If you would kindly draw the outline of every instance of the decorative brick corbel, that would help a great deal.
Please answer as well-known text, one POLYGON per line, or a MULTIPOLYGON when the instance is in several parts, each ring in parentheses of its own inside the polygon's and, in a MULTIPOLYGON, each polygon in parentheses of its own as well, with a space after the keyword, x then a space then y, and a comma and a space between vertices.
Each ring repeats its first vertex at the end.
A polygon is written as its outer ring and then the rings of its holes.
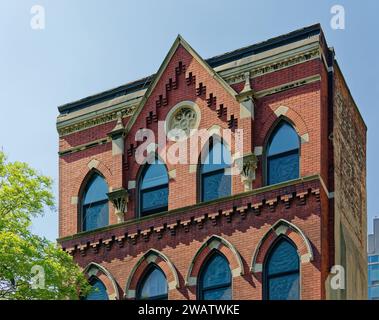
POLYGON ((252 209, 254 214, 256 215, 260 215, 260 211, 262 206, 263 206, 263 203, 261 202, 253 204, 252 205, 252 209))
POLYGON ((181 221, 180 223, 183 227, 185 232, 189 232, 189 228, 191 224, 191 220, 184 220, 186 221, 181 221))
POLYGON ((176 234, 176 229, 178 225, 177 221, 176 223, 171 224, 167 225, 167 227, 170 232, 171 236, 175 236, 176 234))
POLYGON ((278 201, 277 198, 272 198, 274 199, 270 199, 266 200, 266 204, 268 205, 271 212, 275 211, 275 207, 278 201))
POLYGON ((96 243, 91 243, 90 245, 91 249, 92 247, 93 253, 97 254, 99 250, 100 244, 99 242, 94 242, 96 243))
POLYGON ((198 217, 194 219, 194 222, 197 223, 199 229, 202 229, 204 224, 205 217, 204 215, 199 217, 198 217))
POLYGON ((125 247, 124 246, 125 238, 124 234, 123 236, 120 236, 115 238, 116 242, 119 246, 119 248, 125 247))
POLYGON ((258 160, 255 154, 254 153, 250 153, 242 157, 235 160, 238 169, 241 174, 241 181, 243 182, 245 191, 251 191, 252 189, 252 181, 255 180, 255 172, 257 168, 257 164, 258 160))
POLYGON ((306 197, 308 193, 308 191, 304 192, 298 192, 296 195, 297 199, 298 198, 300 206, 301 205, 305 205, 306 201, 306 197))
POLYGON ((211 221, 213 226, 217 225, 217 217, 220 215, 218 211, 217 213, 209 214, 208 213, 208 217, 211 221))
POLYGON ((103 240, 103 244, 105 245, 107 251, 109 251, 111 248, 113 241, 113 239, 111 238, 109 239, 103 240))
POLYGON ((288 195, 284 195, 279 198, 284 202, 285 206, 285 208, 288 208, 286 209, 290 208, 290 200, 294 197, 290 194, 286 194, 288 195))
POLYGON ((124 215, 127 211, 128 196, 128 192, 127 190, 123 188, 119 188, 107 194, 109 199, 113 204, 115 209, 115 214, 117 215, 118 223, 120 223, 124 221, 124 215))
POLYGON ((86 254, 87 246, 88 248, 87 244, 83 244, 85 245, 79 245, 78 248, 81 255, 81 256, 85 256, 86 254))
POLYGON ((165 226, 161 226, 157 227, 154 227, 154 232, 158 234, 157 235, 158 239, 161 239, 163 235, 164 227, 165 226))
POLYGON ((316 200, 318 203, 320 200, 320 189, 316 188, 314 189, 312 189, 311 192, 314 196, 315 194, 316 200))
POLYGON ((228 223, 230 223, 232 219, 232 215, 234 211, 232 210, 225 210, 227 211, 223 211, 222 214, 222 215, 226 217, 227 224, 228 223))
POLYGON ((143 230, 142 229, 141 234, 145 242, 148 242, 150 237, 150 235, 152 232, 152 228, 147 229, 143 230))

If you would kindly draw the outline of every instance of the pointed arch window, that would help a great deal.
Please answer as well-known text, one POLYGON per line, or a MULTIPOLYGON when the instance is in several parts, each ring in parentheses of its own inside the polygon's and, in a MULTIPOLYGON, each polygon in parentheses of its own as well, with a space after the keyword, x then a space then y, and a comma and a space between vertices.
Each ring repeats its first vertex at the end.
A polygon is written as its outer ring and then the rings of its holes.
POLYGON ((92 289, 89 294, 85 297, 85 300, 109 300, 109 297, 106 288, 104 284, 101 280, 96 277, 91 277, 90 282, 92 289))
POLYGON ((140 194, 139 198, 140 204, 140 215, 144 216, 159 212, 168 211, 168 196, 169 190, 168 186, 169 180, 166 167, 160 160, 156 159, 152 164, 147 164, 142 173, 140 182, 139 186, 140 194))
POLYGON ((82 230, 87 231, 99 228, 106 226, 109 222, 109 218, 108 197, 107 195, 108 191, 108 187, 106 182, 104 178, 98 174, 94 173, 88 182, 85 190, 83 195, 82 204, 82 230))
POLYGON ((268 143, 267 154, 266 180, 268 185, 274 184, 290 180, 299 178, 299 160, 300 140, 298 134, 290 124, 286 121, 281 121, 273 132, 268 143))
POLYGON ((215 250, 211 255, 205 262, 203 267, 201 268, 199 282, 199 299, 204 300, 228 300, 232 299, 232 277, 228 260, 220 253, 215 250))
POLYGON ((137 300, 168 300, 168 286, 166 277, 162 270, 156 265, 153 263, 145 273, 138 286, 137 291, 137 300))
POLYGON ((201 191, 201 201, 209 201, 231 195, 231 175, 226 173, 226 169, 230 168, 231 160, 230 153, 222 141, 218 141, 213 138, 211 138, 209 142, 209 151, 201 165, 201 181, 200 185, 201 191))
POLYGON ((296 249, 293 243, 289 239, 282 237, 272 247, 264 264, 264 298, 270 300, 297 300, 300 298, 299 277, 299 257, 296 249))

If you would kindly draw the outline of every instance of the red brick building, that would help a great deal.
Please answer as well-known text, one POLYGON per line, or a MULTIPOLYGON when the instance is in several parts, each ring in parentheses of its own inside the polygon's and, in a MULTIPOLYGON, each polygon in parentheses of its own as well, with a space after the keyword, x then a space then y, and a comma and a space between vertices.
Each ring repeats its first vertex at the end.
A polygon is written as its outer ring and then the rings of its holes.
POLYGON ((91 298, 128 299, 150 298, 187 299, 295 299, 366 298, 366 127, 336 62, 333 49, 328 47, 319 24, 205 60, 178 35, 157 73, 143 79, 59 107, 57 126, 59 134, 59 242, 84 269, 93 285, 99 289, 91 298), (166 151, 177 143, 165 136, 148 141, 139 137, 140 129, 148 129, 157 134, 162 122, 166 130, 179 127, 186 134, 180 141, 188 140, 194 129, 203 129, 210 135, 208 148, 187 148, 184 155, 194 157, 198 162, 172 163, 165 158, 166 151), (344 269, 343 286, 333 289, 331 268, 340 264, 344 269), (147 146, 147 155, 156 159, 154 164, 139 164, 137 160, 138 146, 147 146), (217 164, 212 160, 218 149, 225 151, 231 161, 217 164), (237 165, 241 174, 230 174, 230 167, 237 165), (229 143, 221 134, 224 129, 230 132, 229 143), (210 158, 212 162, 207 166, 202 160, 210 158), (242 142, 242 149, 236 147, 236 140, 242 142))

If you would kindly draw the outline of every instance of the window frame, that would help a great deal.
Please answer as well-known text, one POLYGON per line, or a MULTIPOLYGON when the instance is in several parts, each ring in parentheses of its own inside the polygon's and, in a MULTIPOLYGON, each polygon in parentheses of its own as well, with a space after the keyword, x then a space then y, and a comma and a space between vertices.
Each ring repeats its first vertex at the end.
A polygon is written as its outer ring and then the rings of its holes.
POLYGON ((230 263, 229 261, 225 256, 225 255, 218 250, 214 249, 214 250, 210 252, 202 264, 202 265, 199 271, 199 275, 197 283, 197 299, 200 300, 204 300, 204 292, 210 291, 223 288, 230 288, 231 292, 231 301, 233 298, 233 278, 232 271, 230 267, 230 263), (210 263, 215 256, 217 256, 217 255, 222 257, 228 263, 230 275, 230 281, 228 285, 224 284, 215 285, 208 287, 204 290, 203 281, 204 283, 203 278, 206 271, 206 267, 208 267, 210 263))
POLYGON ((84 297, 80 300, 93 301, 106 301, 110 300, 109 294, 107 288, 105 284, 99 277, 95 276, 91 276, 88 280, 89 285, 92 287, 93 287, 96 282, 100 282, 103 286, 105 290, 106 296, 107 294, 107 299, 95 300, 94 299, 88 300, 87 297, 84 297))
POLYGON ((298 288, 298 292, 299 300, 301 300, 301 260, 299 255, 297 251, 297 247, 292 240, 285 236, 279 236, 271 246, 266 254, 263 264, 262 280, 262 300, 269 300, 269 280, 297 273, 299 279, 298 288), (287 241, 293 247, 296 252, 298 260, 298 266, 299 266, 297 271, 287 271, 275 274, 270 276, 268 270, 268 264, 272 254, 281 241, 287 241))
POLYGON ((159 300, 168 300, 169 292, 169 290, 167 278, 165 274, 161 268, 155 263, 150 263, 147 267, 138 281, 136 291, 136 300, 145 301, 147 301, 152 300, 150 301, 159 300), (167 294, 164 294, 152 297, 146 298, 141 298, 141 294, 143 287, 146 282, 147 279, 152 272, 157 269, 163 274, 166 281, 167 289, 167 294))
POLYGON ((198 179, 197 187, 198 191, 197 194, 198 203, 201 203, 215 200, 230 196, 232 195, 232 188, 233 184, 232 181, 232 177, 230 177, 230 194, 226 196, 221 197, 210 200, 204 200, 204 181, 203 176, 207 177, 215 175, 222 173, 225 175, 225 169, 232 167, 226 164, 226 167, 212 171, 206 172, 204 174, 203 169, 204 164, 203 162, 212 150, 215 144, 215 143, 219 143, 223 145, 223 148, 226 148, 227 152, 229 152, 231 158, 231 153, 229 149, 225 143, 221 138, 217 139, 217 138, 213 136, 209 138, 207 143, 208 147, 208 153, 204 154, 204 150, 201 152, 198 165, 198 176, 197 181, 198 179))
POLYGON ((138 179, 138 187, 137 192, 138 196, 137 201, 138 205, 137 216, 140 218, 167 211, 168 211, 169 198, 166 206, 164 206, 145 211, 143 211, 143 199, 142 195, 147 192, 163 189, 167 189, 168 193, 168 199, 169 197, 169 176, 167 168, 164 162, 159 159, 160 158, 155 158, 154 162, 158 161, 162 162, 158 165, 163 165, 165 168, 167 176, 167 184, 163 184, 143 189, 142 188, 144 177, 149 167, 155 163, 148 163, 144 164, 140 172, 138 179))
MULTIPOLYGON (((299 167, 298 178, 302 177, 301 176, 301 139, 295 128, 295 125, 290 120, 286 118, 281 116, 274 124, 268 133, 266 137, 264 145, 263 170, 263 182, 265 186, 273 185, 275 184, 269 184, 269 170, 268 166, 269 162, 269 158, 280 158, 280 156, 294 154, 297 150, 298 156, 298 161, 299 167), (270 146, 274 136, 282 124, 287 124, 292 127, 292 128, 298 137, 298 148, 285 151, 281 153, 276 154, 269 156, 268 154, 270 146)), ((284 183, 285 181, 283 181, 278 183, 284 183)), ((293 181, 297 179, 292 179, 293 181)), ((291 181, 291 180, 287 180, 287 181, 291 181)))
POLYGON ((84 223, 85 221, 84 216, 86 211, 84 210, 95 204, 96 205, 102 204, 102 203, 107 205, 108 215, 108 221, 106 227, 110 223, 109 219, 110 215, 109 216, 110 211, 108 195, 105 200, 100 200, 88 204, 84 204, 84 199, 88 190, 89 185, 96 175, 103 179, 108 189, 109 187, 106 178, 97 170, 91 170, 91 171, 84 180, 82 184, 81 190, 79 194, 79 200, 77 205, 78 209, 77 208, 78 216, 77 225, 79 232, 84 232, 99 229, 106 226, 99 227, 89 230, 85 229, 84 223))

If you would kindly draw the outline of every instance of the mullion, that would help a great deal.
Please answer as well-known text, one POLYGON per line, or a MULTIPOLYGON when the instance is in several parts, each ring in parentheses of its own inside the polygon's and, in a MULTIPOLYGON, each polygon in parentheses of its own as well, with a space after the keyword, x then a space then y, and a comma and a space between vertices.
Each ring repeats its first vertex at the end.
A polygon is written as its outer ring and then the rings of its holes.
POLYGON ((220 284, 207 287, 203 287, 203 291, 214 290, 224 288, 230 287, 231 283, 230 282, 225 284, 220 284))

